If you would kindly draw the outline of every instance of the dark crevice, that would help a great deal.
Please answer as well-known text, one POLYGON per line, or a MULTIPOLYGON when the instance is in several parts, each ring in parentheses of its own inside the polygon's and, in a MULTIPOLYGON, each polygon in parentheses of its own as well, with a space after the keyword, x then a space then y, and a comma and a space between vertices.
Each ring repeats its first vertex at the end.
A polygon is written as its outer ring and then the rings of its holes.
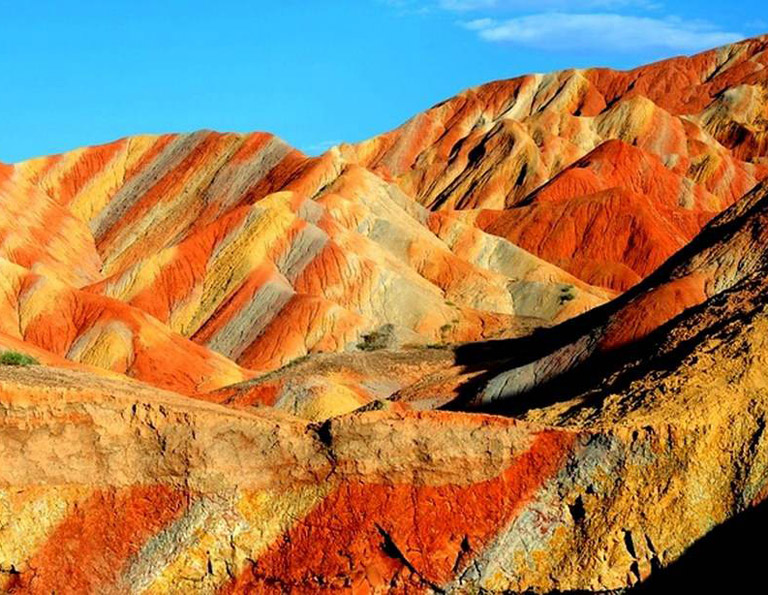
POLYGON ((331 420, 329 419, 317 425, 313 428, 316 435, 320 442, 327 447, 331 447, 332 441, 331 420))
POLYGON ((471 551, 471 547, 469 543, 468 537, 465 535, 461 542, 459 551, 456 558, 452 571, 454 575, 460 571, 464 564, 465 559, 467 558, 471 551))
POLYGON ((481 143, 471 149, 468 154, 468 166, 474 166, 484 157, 486 153, 486 149, 484 143, 481 143))
POLYGON ((524 163, 521 168, 515 183, 515 186, 518 187, 522 186, 525 181, 528 171, 528 164, 524 163))
POLYGON ((466 136, 456 142, 453 146, 450 152, 448 159, 449 163, 454 161, 459 154, 466 140, 466 136))
POLYGON ((624 535, 623 535, 625 546, 628 552, 633 559, 637 557, 631 532, 627 530, 624 530, 624 535))
POLYGON ((586 517, 586 513, 581 495, 579 495, 573 503, 568 505, 569 511, 575 523, 579 523, 586 517))
POLYGON ((330 467, 326 480, 334 474, 336 470, 338 462, 333 446, 332 424, 332 420, 330 419, 318 424, 313 424, 308 427, 309 432, 313 434, 317 440, 322 451, 329 463, 330 467))
POLYGON ((389 557, 402 563, 407 568, 425 584, 438 593, 445 593, 445 590, 432 582, 421 574, 410 562, 395 543, 387 531, 383 529, 380 525, 376 524, 376 528, 383 539, 381 546, 383 552, 389 557))
POLYGON ((649 535, 645 534, 646 545, 648 549, 651 554, 650 561, 653 573, 657 571, 661 568, 661 563, 654 545, 649 535))

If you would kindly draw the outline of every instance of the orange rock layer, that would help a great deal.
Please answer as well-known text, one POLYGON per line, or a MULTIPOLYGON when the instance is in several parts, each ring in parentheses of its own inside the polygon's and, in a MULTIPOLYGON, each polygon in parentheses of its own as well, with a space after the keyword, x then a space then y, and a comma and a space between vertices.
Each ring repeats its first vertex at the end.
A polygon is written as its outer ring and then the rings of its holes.
POLYGON ((0 168, 0 349, 33 355, 41 365, 0 367, 0 591, 12 593, 612 592, 659 578, 712 529, 761 504, 768 493, 768 371, 768 100, 768 37, 624 72, 597 69, 528 76, 471 89, 384 135, 310 159, 267 133, 140 136, 0 168))
POLYGON ((758 38, 688 58, 677 58, 626 72, 598 69, 527 76, 473 88, 420 114, 396 130, 356 145, 341 148, 344 155, 402 186, 403 190, 431 209, 484 210, 476 219, 480 228, 506 238, 546 260, 557 263, 585 281, 618 290, 631 286, 680 248, 714 214, 738 199, 768 174, 765 143, 768 112, 766 38, 758 38), (661 210, 665 225, 658 228, 655 210, 661 210), (599 245, 589 234, 607 232, 599 245), (630 244, 626 228, 636 231, 630 244))

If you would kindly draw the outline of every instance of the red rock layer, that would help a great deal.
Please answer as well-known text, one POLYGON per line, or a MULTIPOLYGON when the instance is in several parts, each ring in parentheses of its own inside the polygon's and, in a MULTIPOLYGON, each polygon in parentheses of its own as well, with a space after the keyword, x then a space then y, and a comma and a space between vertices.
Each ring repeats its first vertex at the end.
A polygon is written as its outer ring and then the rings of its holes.
POLYGON ((728 204, 702 187, 666 168, 657 157, 620 141, 608 141, 566 169, 526 199, 525 204, 503 211, 481 211, 475 215, 475 223, 485 231, 501 236, 589 282, 624 291, 652 272, 673 253, 690 241, 704 224, 728 204))
POLYGON ((194 134, 128 138, 111 144, 16 164, 13 171, 16 178, 45 190, 45 200, 80 219, 93 235, 103 279, 90 285, 89 291, 115 297, 152 315, 173 330, 253 369, 273 369, 305 353, 352 349, 368 334, 393 326, 395 343, 459 341, 522 333, 532 325, 567 318, 604 301, 610 294, 593 288, 505 242, 480 234, 454 241, 462 222, 450 223, 438 238, 423 225, 427 213, 399 190, 363 168, 348 164, 335 152, 309 159, 268 134, 235 135, 202 131, 194 134), (559 300, 560 290, 573 286, 573 298, 567 302, 559 300))
POLYGON ((325 577, 324 589, 336 590, 347 589, 356 592, 374 592, 386 589, 392 592, 428 592, 435 587, 448 583, 456 573, 464 570, 474 556, 488 545, 500 526, 506 525, 533 496, 545 480, 559 469, 573 445, 573 435, 545 432, 536 437, 528 450, 522 454, 499 476, 489 480, 467 485, 417 486, 406 484, 351 483, 336 490, 245 571, 223 593, 247 593, 274 588, 312 592, 316 577, 325 577), (352 538, 341 551, 335 552, 327 547, 340 533, 352 538))
POLYGON ((678 58, 625 72, 602 69, 564 72, 501 81, 471 89, 413 118, 399 129, 342 150, 346 157, 396 181, 404 190, 432 209, 482 209, 495 211, 480 218, 484 229, 514 240, 526 238, 522 246, 544 259, 561 265, 584 280, 622 291, 636 282, 687 241, 714 214, 738 199, 768 174, 766 147, 767 96, 766 38, 759 38, 687 58, 678 58), (636 229, 642 237, 639 253, 655 251, 641 271, 632 264, 625 238, 636 229), (590 237, 591 230, 603 227, 608 233, 608 253, 601 257, 590 237), (664 208, 662 227, 672 228, 653 239, 655 224, 641 213, 664 208), (616 188, 629 193, 607 205, 602 195, 595 202, 589 198, 599 191, 616 188), (587 163, 604 162, 591 180, 580 159, 588 154, 587 163), (562 207, 532 205, 556 196, 562 207), (618 148, 615 139, 637 147, 636 154, 618 148), (567 209, 571 225, 561 223, 561 209, 567 209), (619 225, 633 228, 617 236, 613 233, 619 225), (606 228, 608 219, 622 222, 606 228), (515 214, 516 206, 530 207, 515 214), (594 203, 585 213, 585 202, 594 203))
MULTIPOLYGON (((75 289, 47 277, 39 276, 1 259, 2 289, 0 331, 20 348, 27 344, 72 361, 127 375, 154 385, 187 394, 202 392, 246 379, 253 375, 225 358, 176 334, 142 311, 112 299, 75 289)), ((42 357, 43 361, 56 364, 57 358, 42 357)))

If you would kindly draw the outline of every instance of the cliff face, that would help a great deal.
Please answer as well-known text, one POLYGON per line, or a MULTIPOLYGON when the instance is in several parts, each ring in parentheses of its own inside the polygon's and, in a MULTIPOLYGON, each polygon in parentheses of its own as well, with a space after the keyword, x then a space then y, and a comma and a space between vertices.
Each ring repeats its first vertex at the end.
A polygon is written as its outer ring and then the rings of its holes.
POLYGON ((33 355, 40 365, 0 368, 0 590, 11 593, 512 592, 611 591, 658 580, 706 536, 765 500, 768 457, 764 434, 768 406, 768 145, 766 141, 768 40, 758 38, 688 58, 678 58, 627 72, 585 70, 524 77, 471 89, 379 137, 309 158, 267 133, 140 136, 0 168, 0 349, 33 355))
POLYGON ((46 592, 65 581, 75 591, 217 592, 353 590, 427 592, 482 588, 489 590, 615 589, 634 584, 670 562, 714 526, 762 499, 766 461, 762 427, 766 415, 764 294, 749 285, 712 301, 670 329, 649 372, 640 373, 629 363, 602 394, 587 393, 566 404, 539 410, 536 424, 504 417, 442 412, 373 411, 344 416, 315 427, 264 409, 253 413, 190 401, 149 389, 129 390, 77 373, 38 369, 2 373, 4 482, 15 487, 5 494, 2 553, 8 590, 46 592))

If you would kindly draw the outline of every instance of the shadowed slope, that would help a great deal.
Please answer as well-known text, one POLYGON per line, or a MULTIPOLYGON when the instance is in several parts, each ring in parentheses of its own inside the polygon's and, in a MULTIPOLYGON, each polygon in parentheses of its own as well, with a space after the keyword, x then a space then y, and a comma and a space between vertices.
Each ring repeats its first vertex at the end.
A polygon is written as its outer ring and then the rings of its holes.
POLYGON ((313 372, 311 362, 300 364, 295 379, 289 384, 269 378, 256 378, 237 390, 254 396, 254 403, 264 403, 262 395, 270 394, 273 403, 285 397, 289 403, 311 385, 325 384, 330 395, 341 388, 369 396, 367 400, 389 398, 420 408, 449 407, 453 409, 482 408, 513 415, 521 415, 530 409, 580 389, 584 384, 603 377, 627 354, 632 354, 640 341, 685 311, 730 288, 762 270, 768 260, 763 248, 768 245, 768 191, 764 184, 716 218, 688 245, 637 286, 611 302, 552 328, 541 329, 526 337, 464 344, 448 348, 437 360, 429 352, 413 351, 407 359, 410 371, 382 372, 381 390, 371 391, 364 387, 372 381, 355 371, 356 367, 349 359, 346 365, 339 359, 332 377, 324 378, 313 372))
POLYGON ((698 592, 750 592, 762 579, 762 566, 764 559, 759 548, 754 547, 768 527, 768 502, 764 501, 715 528, 692 546, 681 558, 666 568, 653 575, 630 592, 639 594, 668 593, 685 591, 698 592))
POLYGON ((536 404, 537 395, 553 394, 552 382, 573 388, 580 384, 575 379, 591 382, 597 369, 609 370, 610 357, 622 358, 622 347, 630 354, 635 348, 634 343, 685 311, 761 272, 768 261, 765 252, 768 241, 768 191, 764 184, 711 222, 695 239, 639 285, 607 305, 523 341, 531 344, 522 349, 523 357, 511 354, 523 347, 512 341, 465 346, 457 351, 457 361, 470 367, 486 368, 481 377, 462 389, 468 400, 476 404, 495 403, 508 411, 518 413, 536 404), (489 367, 487 359, 497 361, 489 367))

